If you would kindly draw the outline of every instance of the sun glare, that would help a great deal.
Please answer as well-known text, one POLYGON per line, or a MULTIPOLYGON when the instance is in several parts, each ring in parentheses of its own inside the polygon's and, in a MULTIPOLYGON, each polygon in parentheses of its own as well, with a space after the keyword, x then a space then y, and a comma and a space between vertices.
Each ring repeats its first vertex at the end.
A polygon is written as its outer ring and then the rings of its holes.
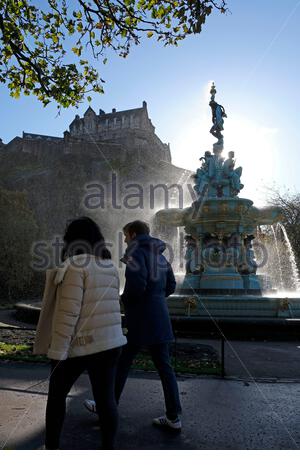
MULTIPOLYGON (((241 181, 245 186, 239 196, 253 199, 256 205, 264 205, 266 188, 279 179, 277 174, 279 158, 277 147, 277 137, 278 129, 261 127, 254 122, 242 116, 231 115, 229 119, 225 119, 224 142, 225 146, 223 154, 226 159, 228 151, 233 150, 235 153, 236 167, 242 166, 243 170, 241 181)), ((210 108, 206 105, 209 101, 209 91, 211 82, 204 87, 201 98, 197 100, 190 114, 191 119, 183 124, 181 131, 175 137, 171 143, 173 161, 175 165, 194 171, 200 166, 199 158, 203 156, 205 150, 212 150, 212 146, 215 140, 209 131, 212 126, 210 108)))

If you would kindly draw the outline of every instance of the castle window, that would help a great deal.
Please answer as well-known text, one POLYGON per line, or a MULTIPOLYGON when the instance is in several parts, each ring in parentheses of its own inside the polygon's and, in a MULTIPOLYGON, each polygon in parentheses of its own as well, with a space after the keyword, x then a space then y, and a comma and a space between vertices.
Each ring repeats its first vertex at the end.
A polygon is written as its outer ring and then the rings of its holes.
POLYGON ((120 118, 117 118, 115 122, 115 128, 120 129, 122 126, 122 122, 120 118))
POLYGON ((105 131, 106 127, 106 122, 104 121, 99 121, 98 124, 98 131, 100 132, 105 131))

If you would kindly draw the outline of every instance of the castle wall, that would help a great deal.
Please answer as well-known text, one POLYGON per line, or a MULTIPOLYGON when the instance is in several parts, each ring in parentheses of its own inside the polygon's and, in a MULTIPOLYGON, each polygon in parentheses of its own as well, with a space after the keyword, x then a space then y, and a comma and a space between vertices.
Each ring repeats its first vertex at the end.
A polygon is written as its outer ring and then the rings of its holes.
POLYGON ((109 139, 100 141, 96 137, 90 136, 90 140, 80 139, 74 139, 70 137, 56 141, 30 140, 28 139, 16 138, 3 148, 2 152, 10 152, 23 154, 23 159, 25 154, 29 154, 43 160, 55 160, 58 155, 66 155, 70 154, 79 155, 89 155, 99 159, 103 153, 108 160, 118 157, 122 161, 126 161, 126 152, 133 153, 139 156, 139 161, 147 160, 171 162, 171 156, 169 146, 162 143, 158 137, 154 135, 150 136, 147 132, 142 131, 138 133, 134 131, 125 133, 119 133, 116 131, 109 139))

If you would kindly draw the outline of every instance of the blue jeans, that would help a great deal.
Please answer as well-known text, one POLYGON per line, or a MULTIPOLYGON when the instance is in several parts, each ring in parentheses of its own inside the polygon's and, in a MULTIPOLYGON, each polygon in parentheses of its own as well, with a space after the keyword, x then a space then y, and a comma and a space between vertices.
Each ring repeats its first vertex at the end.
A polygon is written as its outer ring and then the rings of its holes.
MULTIPOLYGON (((169 343, 161 343, 148 346, 147 348, 149 351, 153 362, 159 374, 163 389, 166 409, 166 414, 169 419, 176 419, 181 411, 181 407, 177 382, 175 374, 170 362, 169 347, 169 343)), ((123 347, 117 369, 115 388, 116 398, 117 403, 118 403, 124 387, 132 364, 135 357, 141 349, 141 346, 136 345, 129 342, 123 347)))

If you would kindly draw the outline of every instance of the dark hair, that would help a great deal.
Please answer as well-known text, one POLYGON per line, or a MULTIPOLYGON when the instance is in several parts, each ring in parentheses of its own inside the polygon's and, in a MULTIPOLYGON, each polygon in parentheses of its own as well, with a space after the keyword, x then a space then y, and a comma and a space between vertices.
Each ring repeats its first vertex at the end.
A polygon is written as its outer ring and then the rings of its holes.
POLYGON ((67 225, 63 239, 64 241, 64 247, 62 251, 62 260, 64 260, 68 257, 85 253, 92 254, 103 259, 111 259, 111 253, 106 247, 104 238, 98 225, 90 218, 84 216, 73 220, 67 225))
POLYGON ((135 220, 135 221, 128 223, 123 227, 123 232, 128 233, 129 233, 130 237, 134 232, 136 235, 140 235, 145 234, 149 235, 150 231, 148 224, 144 222, 139 220, 135 220))

